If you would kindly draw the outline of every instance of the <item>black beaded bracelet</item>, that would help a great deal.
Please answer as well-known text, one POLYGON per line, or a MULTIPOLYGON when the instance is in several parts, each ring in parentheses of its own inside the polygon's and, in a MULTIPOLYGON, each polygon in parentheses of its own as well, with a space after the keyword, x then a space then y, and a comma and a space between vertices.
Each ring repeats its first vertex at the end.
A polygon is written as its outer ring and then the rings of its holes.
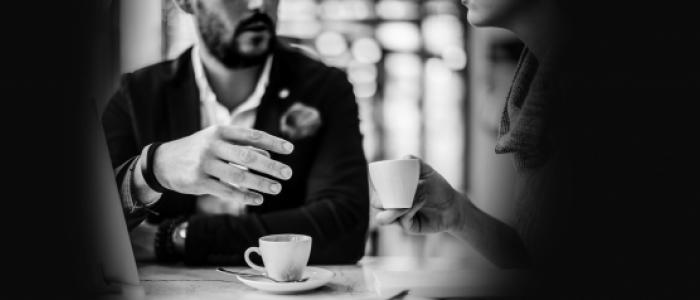
POLYGON ((169 191, 159 183, 155 175, 154 170, 154 161, 155 153, 158 147, 162 145, 159 141, 151 144, 147 152, 146 159, 146 170, 142 169, 142 174, 148 186, 155 191, 160 193, 164 193, 169 191))

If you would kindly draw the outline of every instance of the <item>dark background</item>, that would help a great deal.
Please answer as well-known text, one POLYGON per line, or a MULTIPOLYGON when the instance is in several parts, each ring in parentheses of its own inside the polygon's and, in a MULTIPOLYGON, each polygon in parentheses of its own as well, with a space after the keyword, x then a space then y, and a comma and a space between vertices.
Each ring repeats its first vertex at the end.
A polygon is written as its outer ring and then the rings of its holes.
POLYGON ((0 94, 2 98, 2 160, 3 170, 1 227, 3 232, 1 260, 3 277, 0 297, 7 299, 86 299, 84 286, 89 282, 82 268, 91 255, 86 251, 84 233, 91 225, 84 222, 84 199, 81 195, 90 182, 82 171, 85 160, 85 140, 81 137, 84 124, 80 117, 87 104, 94 76, 89 70, 93 63, 92 52, 99 28, 98 1, 19 1, 3 5, 0 29, 4 42, 0 48, 1 66, 0 94))
MULTIPOLYGON (((584 168, 582 184, 595 184, 591 177, 611 185, 595 185, 579 197, 588 200, 572 217, 576 225, 562 242, 566 250, 557 259, 561 262, 540 292, 562 296, 615 298, 636 296, 685 298, 698 293, 698 209, 698 127, 697 120, 698 54, 697 11, 682 2, 617 1, 616 4, 587 2, 571 5, 575 16, 570 20, 579 28, 574 38, 581 43, 575 52, 582 67, 580 88, 570 116, 579 126, 575 128, 581 138, 572 142, 580 164, 607 168, 584 168), (594 241, 582 247, 572 247, 569 240, 594 241), (604 211, 596 201, 608 201, 604 211)), ((91 225, 84 222, 84 188, 91 183, 83 172, 85 140, 81 138, 82 113, 91 109, 88 104, 100 77, 92 66, 102 56, 94 54, 108 31, 103 8, 92 0, 3 4, 3 15, 0 26, 4 40, 0 54, 3 168, 2 243, 2 299, 80 299, 89 280, 81 265, 90 256, 85 247, 84 229, 91 225)))

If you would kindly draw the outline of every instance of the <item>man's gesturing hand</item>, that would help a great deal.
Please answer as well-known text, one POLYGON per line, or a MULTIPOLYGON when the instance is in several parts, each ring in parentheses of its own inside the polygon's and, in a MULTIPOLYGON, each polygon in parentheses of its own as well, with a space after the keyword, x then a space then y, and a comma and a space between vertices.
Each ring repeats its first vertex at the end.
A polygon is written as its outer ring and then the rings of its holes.
POLYGON ((157 179, 164 187, 181 193, 198 195, 209 194, 224 199, 243 202, 247 204, 258 205, 264 200, 261 194, 246 189, 250 189, 269 194, 278 194, 281 190, 281 184, 275 180, 249 172, 249 171, 231 164, 242 166, 276 178, 286 180, 292 176, 292 169, 286 165, 271 159, 266 151, 270 151, 281 154, 290 154, 295 147, 289 142, 257 130, 231 126, 211 126, 189 136, 163 144, 155 151, 154 172, 157 179), (231 185, 243 188, 239 189, 231 185))

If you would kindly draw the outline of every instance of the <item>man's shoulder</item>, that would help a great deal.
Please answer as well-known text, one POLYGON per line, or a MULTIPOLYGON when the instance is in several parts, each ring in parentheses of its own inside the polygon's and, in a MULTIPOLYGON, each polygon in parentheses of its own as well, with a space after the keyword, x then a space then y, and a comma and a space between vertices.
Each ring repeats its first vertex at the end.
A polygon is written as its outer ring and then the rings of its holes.
POLYGON ((172 80, 183 74, 184 72, 190 66, 191 49, 188 49, 177 57, 173 59, 166 60, 146 66, 123 75, 124 79, 129 81, 129 84, 135 84, 137 85, 146 84, 150 86, 156 86, 172 80))

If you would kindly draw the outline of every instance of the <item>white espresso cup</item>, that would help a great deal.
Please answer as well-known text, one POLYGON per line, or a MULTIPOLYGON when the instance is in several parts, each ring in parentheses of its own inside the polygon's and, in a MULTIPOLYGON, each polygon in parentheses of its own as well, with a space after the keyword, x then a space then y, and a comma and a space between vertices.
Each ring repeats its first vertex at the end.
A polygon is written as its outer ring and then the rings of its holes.
POLYGON ((310 236, 298 234, 277 234, 273 235, 269 235, 259 238, 259 247, 249 247, 244 254, 244 258, 248 266, 260 272, 264 273, 269 277, 278 281, 293 281, 301 279, 310 256, 312 240, 310 236), (254 252, 261 256, 263 261, 264 266, 260 266, 252 262, 249 256, 254 252))
POLYGON ((371 183, 383 207, 387 209, 394 208, 409 208, 413 205, 413 201, 419 178, 420 164, 418 159, 398 159, 396 160, 387 160, 372 162, 368 166, 371 183))

